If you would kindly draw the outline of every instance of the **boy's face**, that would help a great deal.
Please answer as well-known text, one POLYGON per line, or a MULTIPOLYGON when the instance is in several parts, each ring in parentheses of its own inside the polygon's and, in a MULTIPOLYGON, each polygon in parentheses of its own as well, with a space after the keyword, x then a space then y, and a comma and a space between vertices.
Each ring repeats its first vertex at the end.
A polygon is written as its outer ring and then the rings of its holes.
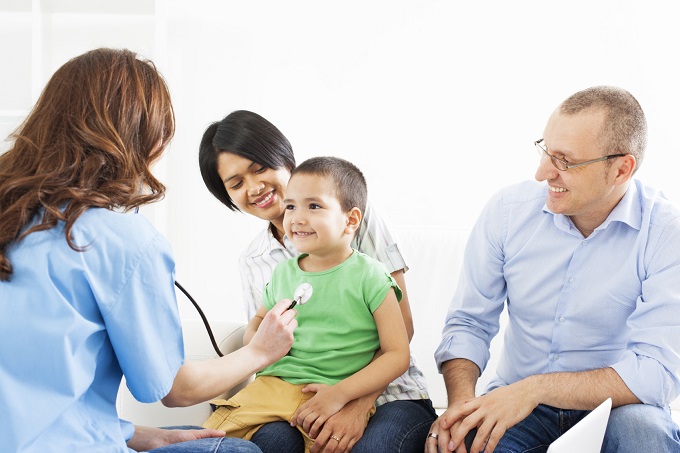
POLYGON ((344 253, 348 250, 355 231, 351 225, 350 214, 343 212, 339 201, 333 191, 331 182, 326 178, 317 175, 301 174, 296 174, 289 181, 286 193, 284 221, 284 227, 286 234, 299 252, 330 257, 335 253, 344 253))

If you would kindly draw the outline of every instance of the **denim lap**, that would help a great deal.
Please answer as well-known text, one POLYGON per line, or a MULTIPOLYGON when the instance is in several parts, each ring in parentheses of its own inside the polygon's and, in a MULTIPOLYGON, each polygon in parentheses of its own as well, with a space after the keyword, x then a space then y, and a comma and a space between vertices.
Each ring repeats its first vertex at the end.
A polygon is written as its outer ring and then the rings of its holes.
MULTIPOLYGON (((640 404, 633 404, 612 409, 602 448, 600 453, 667 452, 680 452, 680 430, 672 420, 669 409, 640 404), (644 436, 639 435, 644 432, 644 436)), ((545 453, 552 442, 587 415, 590 411, 562 410, 540 404, 526 419, 507 430, 494 451, 496 453, 545 453)), ((465 443, 469 447, 474 436, 469 435, 465 443)))
MULTIPOLYGON (((386 403, 378 407, 375 414, 371 417, 362 437, 352 449, 352 453, 374 453, 379 452, 402 453, 422 453, 429 428, 436 419, 436 414, 430 400, 401 400, 386 403)), ((304 451, 304 445, 301 434, 285 422, 267 423, 256 432, 252 439, 265 453, 300 453, 304 451)))

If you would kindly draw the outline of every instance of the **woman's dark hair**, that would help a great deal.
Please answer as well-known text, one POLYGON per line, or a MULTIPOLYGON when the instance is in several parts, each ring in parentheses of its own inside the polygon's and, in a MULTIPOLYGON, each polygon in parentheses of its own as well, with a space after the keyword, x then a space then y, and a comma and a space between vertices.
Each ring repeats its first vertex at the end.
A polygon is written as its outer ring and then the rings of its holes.
POLYGON ((292 148, 287 138, 270 122, 256 113, 244 110, 239 110, 231 113, 219 122, 212 123, 205 131, 200 144, 199 153, 199 167, 205 184, 209 191, 221 202, 234 212, 239 210, 232 201, 218 173, 217 164, 219 155, 224 152, 229 152, 271 169, 278 169, 284 167, 291 172, 295 167, 295 160, 292 148))
POLYGON ((64 221, 66 239, 72 250, 84 250, 72 242, 71 229, 80 215, 90 208, 100 208, 129 210, 162 198, 166 188, 151 174, 150 167, 160 156, 174 134, 175 122, 169 91, 164 80, 151 61, 141 59, 130 50, 96 49, 72 59, 59 68, 48 82, 29 115, 10 137, 12 144, 10 149, 0 157, 0 281, 8 281, 14 271, 8 256, 8 248, 32 232, 47 230, 64 221), (141 187, 146 187, 148 193, 142 193, 141 187))

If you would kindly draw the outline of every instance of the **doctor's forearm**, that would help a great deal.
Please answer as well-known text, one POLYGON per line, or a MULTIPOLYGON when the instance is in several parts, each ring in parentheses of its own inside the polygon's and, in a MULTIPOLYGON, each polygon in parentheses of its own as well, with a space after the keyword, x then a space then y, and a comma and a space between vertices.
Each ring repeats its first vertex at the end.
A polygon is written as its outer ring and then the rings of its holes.
POLYGON ((162 400, 163 404, 169 407, 180 407, 193 405, 210 400, 226 392, 272 362, 271 358, 254 352, 247 345, 223 357, 201 361, 188 361, 181 367, 176 376, 171 391, 162 400))

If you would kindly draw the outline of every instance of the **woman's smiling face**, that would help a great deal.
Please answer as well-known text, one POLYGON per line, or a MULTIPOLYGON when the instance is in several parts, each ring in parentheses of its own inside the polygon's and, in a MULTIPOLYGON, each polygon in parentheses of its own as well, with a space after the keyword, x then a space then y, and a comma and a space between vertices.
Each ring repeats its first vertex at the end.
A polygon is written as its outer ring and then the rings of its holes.
POLYGON ((285 209, 284 201, 286 188, 290 177, 290 172, 284 167, 273 169, 254 162, 250 160, 229 152, 221 152, 217 160, 217 170, 228 194, 238 209, 243 212, 268 221, 275 221, 283 217, 285 209))

